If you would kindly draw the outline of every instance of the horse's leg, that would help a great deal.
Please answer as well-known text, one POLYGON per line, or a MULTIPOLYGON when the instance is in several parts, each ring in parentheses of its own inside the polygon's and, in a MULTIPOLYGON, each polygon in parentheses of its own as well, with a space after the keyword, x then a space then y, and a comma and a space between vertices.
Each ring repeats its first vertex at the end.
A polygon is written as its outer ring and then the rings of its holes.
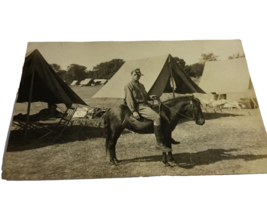
MULTIPOLYGON (((172 137, 171 139, 171 134, 167 132, 168 133, 164 133, 164 137, 165 143, 166 146, 171 149, 172 147, 171 141, 172 137)), ((170 160, 168 159, 167 158, 167 153, 165 152, 163 152, 162 155, 162 161, 165 165, 165 167, 171 166, 168 161, 170 160)), ((169 154, 170 153, 172 152, 168 152, 168 156, 169 154)))
POLYGON ((115 134, 112 130, 110 137, 111 136, 109 139, 108 144, 108 148, 109 152, 110 162, 112 165, 116 165, 115 161, 114 160, 114 148, 115 150, 114 139, 115 134))
POLYGON ((162 152, 162 162, 164 163, 165 167, 167 167, 172 166, 168 163, 167 158, 166 152, 162 152))
POLYGON ((114 161, 114 147, 112 145, 112 141, 110 141, 109 144, 109 151, 110 163, 114 165, 116 165, 116 163, 114 161))
POLYGON ((112 132, 111 137, 109 141, 109 146, 110 160, 111 164, 116 165, 117 165, 118 161, 118 159, 116 157, 116 152, 115 152, 117 141, 120 136, 123 129, 114 129, 116 128, 112 129, 112 132))
POLYGON ((172 152, 168 152, 168 154, 167 158, 168 162, 169 162, 174 165, 178 164, 177 163, 177 162, 173 157, 173 156, 172 152))
POLYGON ((114 161, 117 165, 119 162, 119 161, 116 156, 116 147, 117 141, 121 134, 123 130, 124 129, 120 130, 117 130, 116 134, 115 132, 114 144, 113 153, 114 161))
POLYGON ((120 161, 117 159, 116 154, 116 149, 115 151, 116 147, 115 145, 113 154, 114 156, 114 161, 117 165, 120 161))
MULTIPOLYGON (((167 157, 167 162, 170 162, 172 164, 176 164, 177 163, 173 157, 172 152, 168 152, 167 157)), ((166 146, 170 148, 172 148, 171 137, 171 133, 166 134, 167 138, 166 139, 166 146)))
POLYGON ((104 120, 104 132, 106 136, 106 152, 109 152, 109 157, 111 165, 112 164, 114 164, 114 156, 112 148, 113 144, 113 141, 114 133, 111 129, 110 126, 110 122, 109 124, 108 120, 104 120))

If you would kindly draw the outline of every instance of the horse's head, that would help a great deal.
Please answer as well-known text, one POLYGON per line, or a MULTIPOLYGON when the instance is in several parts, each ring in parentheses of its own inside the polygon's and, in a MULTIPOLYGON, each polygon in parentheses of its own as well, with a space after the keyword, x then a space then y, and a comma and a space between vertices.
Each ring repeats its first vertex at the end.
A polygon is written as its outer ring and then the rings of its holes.
POLYGON ((201 104, 198 98, 195 98, 193 95, 189 105, 187 107, 186 105, 185 113, 190 116, 193 116, 193 120, 194 120, 196 124, 201 125, 202 125, 206 122, 205 121, 202 111, 201 106, 201 104))
MULTIPOLYGON (((179 119, 180 117, 187 118, 187 119, 195 121, 195 123, 199 125, 203 125, 205 122, 205 121, 201 108, 201 104, 198 98, 196 98, 193 96, 181 96, 183 97, 178 97, 171 99, 165 100, 167 101, 162 102, 162 106, 163 104, 168 109, 170 113, 172 113, 175 118, 179 119)), ((169 117, 166 116, 164 111, 163 113, 162 111, 162 116, 168 121, 170 121, 169 117)))

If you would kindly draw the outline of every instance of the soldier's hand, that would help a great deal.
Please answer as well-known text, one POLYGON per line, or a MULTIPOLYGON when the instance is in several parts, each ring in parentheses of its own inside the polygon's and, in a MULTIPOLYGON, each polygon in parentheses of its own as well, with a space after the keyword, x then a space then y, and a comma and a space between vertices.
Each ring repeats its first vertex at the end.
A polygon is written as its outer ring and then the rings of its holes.
POLYGON ((133 117, 138 120, 140 119, 139 113, 137 112, 133 112, 133 117))
POLYGON ((151 95, 150 98, 154 100, 158 99, 157 98, 157 96, 155 95, 151 95))

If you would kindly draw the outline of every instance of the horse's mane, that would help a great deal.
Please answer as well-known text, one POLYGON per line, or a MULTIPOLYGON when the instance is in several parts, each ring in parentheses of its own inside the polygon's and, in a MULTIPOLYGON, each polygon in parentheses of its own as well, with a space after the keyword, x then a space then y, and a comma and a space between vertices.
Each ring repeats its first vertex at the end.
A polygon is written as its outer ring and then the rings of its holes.
POLYGON ((167 104, 171 104, 178 101, 188 101, 192 100, 192 96, 178 96, 180 97, 176 97, 174 98, 168 99, 162 102, 163 103, 169 105, 167 104))

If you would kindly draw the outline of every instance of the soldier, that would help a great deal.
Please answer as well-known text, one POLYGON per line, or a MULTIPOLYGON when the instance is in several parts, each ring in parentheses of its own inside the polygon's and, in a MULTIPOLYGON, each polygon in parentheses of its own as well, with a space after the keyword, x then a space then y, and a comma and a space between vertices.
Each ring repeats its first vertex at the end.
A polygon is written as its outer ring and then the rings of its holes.
MULTIPOLYGON (((164 144, 163 134, 161 126, 161 121, 160 117, 158 113, 151 109, 151 105, 148 102, 148 100, 153 100, 157 98, 156 95, 153 95, 149 96, 146 91, 143 84, 140 83, 139 80, 142 75, 140 69, 138 68, 131 71, 132 81, 124 87, 125 93, 125 101, 128 107, 133 114, 133 116, 136 120, 140 119, 140 115, 143 117, 153 121, 154 129, 154 131, 157 143, 156 147, 162 150, 162 152, 169 152, 172 150, 164 144)), ((176 141, 172 139, 171 139, 172 144, 178 144, 181 143, 176 141)))

